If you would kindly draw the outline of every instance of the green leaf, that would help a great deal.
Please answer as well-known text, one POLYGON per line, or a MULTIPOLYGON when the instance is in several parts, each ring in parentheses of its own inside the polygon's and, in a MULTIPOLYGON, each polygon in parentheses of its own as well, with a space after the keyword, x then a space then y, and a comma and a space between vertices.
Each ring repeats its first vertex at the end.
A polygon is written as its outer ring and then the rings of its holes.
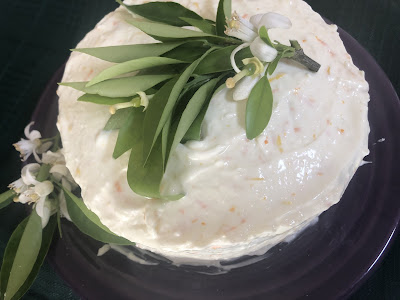
POLYGON ((269 64, 267 68, 267 73, 270 75, 272 75, 274 71, 275 71, 278 64, 283 55, 283 53, 279 53, 275 59, 270 63, 269 64))
POLYGON ((131 188, 136 194, 151 198, 160 199, 160 185, 164 172, 162 151, 161 142, 161 136, 157 141, 154 146, 152 151, 148 157, 146 165, 144 164, 143 141, 143 130, 136 130, 134 140, 135 147, 132 148, 129 160, 127 175, 128 183, 131 188))
POLYGON ((205 33, 192 30, 164 24, 145 21, 135 19, 131 20, 126 21, 131 24, 150 36, 162 37, 166 38, 175 39, 200 38, 208 37, 213 35, 205 33))
POLYGON ((246 134, 248 139, 253 139, 263 132, 269 122, 272 113, 273 101, 273 96, 270 84, 267 76, 264 76, 259 80, 250 93, 246 108, 245 122, 246 124, 246 134))
POLYGON ((178 27, 164 24, 132 19, 131 20, 127 20, 127 22, 136 27, 145 33, 156 39, 164 42, 167 41, 174 41, 184 39, 194 39, 198 38, 203 39, 216 43, 221 43, 238 44, 242 41, 233 38, 225 37, 218 36, 206 33, 178 27))
MULTIPOLYGON (((199 65, 195 71, 196 74, 208 74, 222 72, 232 70, 232 64, 231 66, 230 56, 232 52, 237 46, 229 46, 224 48, 216 50, 207 56, 199 65)), ((236 54, 235 60, 239 68, 243 66, 242 60, 246 58, 254 57, 253 56, 249 47, 243 49, 236 54)))
POLYGON ((16 194, 13 190, 8 190, 0 195, 0 209, 1 209, 7 206, 13 202, 13 198, 17 195, 16 194))
POLYGON ((259 35, 260 37, 265 43, 271 47, 275 48, 275 46, 270 39, 270 37, 269 37, 267 28, 264 26, 262 26, 259 31, 259 35))
POLYGON ((131 113, 134 108, 132 107, 128 107, 130 108, 118 109, 115 114, 111 115, 108 121, 105 126, 104 131, 113 130, 121 129, 127 122, 131 113))
POLYGON ((121 97, 125 97, 134 96, 137 92, 141 91, 145 91, 161 82, 162 82, 173 77, 175 75, 140 75, 136 76, 112 79, 94 85, 89 87, 86 87, 87 82, 66 82, 60 83, 60 85, 67 86, 71 87, 80 91, 90 94, 97 94, 101 96, 116 98, 121 97))
POLYGON ((226 19, 232 18, 231 17, 232 8, 231 7, 231 0, 220 0, 218 6, 216 20, 216 31, 219 36, 225 36, 224 30, 225 32, 226 19))
POLYGON ((206 52, 203 56, 191 64, 178 78, 172 89, 170 86, 175 82, 170 80, 171 84, 166 84, 167 88, 165 90, 161 89, 153 98, 148 107, 144 122, 144 130, 145 134, 144 139, 144 153, 145 157, 149 156, 156 141, 161 131, 172 111, 180 94, 193 72, 201 61, 211 52, 215 49, 213 48, 206 52))
POLYGON ((190 63, 202 56, 209 48, 205 48, 203 47, 203 43, 199 42, 198 41, 197 46, 191 45, 190 44, 186 45, 187 44, 178 47, 162 55, 169 58, 178 59, 179 59, 185 62, 190 63))
POLYGON ((69 191, 67 189, 63 188, 65 195, 67 206, 68 211, 72 221, 77 227, 82 232, 96 240, 100 241, 104 243, 110 243, 122 245, 130 245, 135 244, 126 239, 116 235, 110 231, 107 227, 103 225, 97 215, 92 212, 85 206, 84 202, 69 191))
POLYGON ((31 272, 27 278, 22 286, 14 296, 13 299, 20 299, 29 289, 35 280, 46 257, 52 241, 56 225, 56 217, 52 216, 49 221, 47 225, 43 230, 42 237, 42 241, 39 253, 37 257, 34 265, 31 272))
POLYGON ((13 233, 7 245, 3 259, 3 263, 0 275, 1 295, 4 296, 4 300, 12 299, 20 290, 31 273, 33 269, 41 248, 42 240, 42 224, 41 219, 36 212, 36 210, 33 210, 30 216, 25 219, 16 229, 13 233))
POLYGON ((207 100, 211 98, 212 92, 218 82, 218 78, 211 80, 207 83, 200 87, 189 102, 184 111, 179 121, 172 144, 170 149, 170 153, 174 151, 178 144, 179 144, 194 121, 199 114, 204 104, 207 100))
POLYGON ((124 125, 120 128, 115 148, 113 154, 113 158, 116 159, 129 150, 134 146, 135 131, 142 130, 142 123, 144 118, 143 107, 139 107, 137 108, 132 108, 129 115, 128 119, 124 125))
POLYGON ((107 61, 116 63, 120 63, 132 60, 151 56, 152 57, 159 56, 185 43, 187 41, 178 41, 174 42, 160 43, 127 45, 105 47, 89 48, 72 49, 72 51, 84 53, 98 58, 107 61))
POLYGON ((201 19, 196 19, 184 17, 180 17, 180 19, 184 21, 190 25, 196 27, 202 31, 202 32, 214 35, 216 34, 216 29, 215 25, 212 24, 206 20, 201 19))
POLYGON ((215 95, 224 88, 226 87, 225 83, 223 83, 212 93, 212 97, 209 98, 203 106, 200 112, 186 133, 183 139, 183 143, 184 142, 191 140, 201 140, 201 130, 203 121, 205 116, 208 109, 209 103, 213 96, 215 95))
POLYGON ((102 96, 94 94, 85 94, 78 98, 78 101, 84 102, 88 102, 103 105, 107 105, 109 106, 114 105, 120 103, 128 102, 132 100, 132 97, 126 97, 114 98, 102 96))
POLYGON ((175 26, 186 26, 191 24, 179 18, 181 17, 190 18, 199 20, 203 20, 199 15, 183 6, 177 3, 173 2, 152 2, 139 5, 126 5, 122 3, 122 1, 117 0, 117 2, 125 6, 129 10, 135 14, 139 15, 149 20, 167 24, 175 26))
POLYGON ((86 86, 87 87, 93 86, 93 85, 115 77, 125 74, 137 71, 143 69, 165 65, 176 64, 180 64, 184 62, 179 60, 163 57, 147 57, 145 58, 141 58, 129 61, 115 65, 106 69, 101 72, 90 81, 86 86))
POLYGON ((169 137, 170 130, 172 122, 172 113, 167 120, 162 130, 161 136, 162 150, 163 166, 163 170, 165 173, 165 168, 167 156, 168 147, 169 137))

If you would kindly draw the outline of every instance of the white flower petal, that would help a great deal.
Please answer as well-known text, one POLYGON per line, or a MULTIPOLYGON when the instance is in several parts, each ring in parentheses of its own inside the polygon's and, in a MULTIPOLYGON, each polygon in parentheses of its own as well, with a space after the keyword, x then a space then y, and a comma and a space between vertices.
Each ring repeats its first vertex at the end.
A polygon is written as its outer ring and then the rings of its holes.
POLYGON ((268 45, 259 37, 258 37, 251 43, 250 48, 252 54, 264 62, 269 62, 273 61, 276 57, 278 53, 276 49, 273 48, 268 45))
POLYGON ((36 179, 36 176, 40 168, 40 165, 36 163, 32 163, 23 167, 23 168, 21 171, 21 177, 24 183, 29 186, 30 185, 35 185, 39 183, 36 179))
POLYGON ((51 209, 50 204, 46 198, 47 197, 41 197, 37 203, 35 208, 37 213, 41 218, 42 224, 42 228, 45 228, 48 223, 49 219, 51 215, 51 209))
POLYGON ((236 85, 233 92, 233 98, 235 101, 239 101, 247 99, 249 96, 251 91, 261 77, 259 75, 255 78, 252 77, 254 76, 246 76, 236 84, 236 85))
POLYGON ((30 128, 34 123, 35 122, 31 122, 25 127, 24 132, 25 135, 28 139, 29 137, 30 132, 30 128))
POLYGON ((45 181, 37 184, 34 188, 35 193, 39 195, 40 197, 44 197, 50 194, 54 189, 54 188, 53 184, 49 181, 45 181))
POLYGON ((280 14, 272 12, 268 12, 270 13, 255 15, 251 17, 250 21, 253 25, 259 29, 263 26, 264 26, 268 29, 275 28, 281 28, 286 29, 291 28, 292 24, 289 18, 280 14))
POLYGON ((228 26, 225 32, 228 36, 232 36, 241 39, 242 41, 249 42, 253 41, 257 36, 258 35, 257 30, 250 22, 245 19, 241 18, 236 12, 232 14, 232 18, 227 21, 228 26))
POLYGON ((28 187, 21 178, 13 182, 8 186, 9 188, 14 190, 14 192, 18 194, 22 193, 28 189, 28 187))
POLYGON ((17 202, 19 202, 23 204, 29 203, 33 200, 29 197, 24 193, 23 193, 21 194, 17 197, 16 203, 17 202))
POLYGON ((41 137, 41 133, 39 131, 35 130, 31 131, 27 137, 28 138, 32 141, 37 140, 35 139, 40 139, 41 137))
POLYGON ((72 221, 71 220, 67 207, 65 196, 63 191, 61 191, 59 195, 59 202, 61 215, 70 221, 72 221))
POLYGON ((68 169, 65 165, 57 164, 52 167, 51 166, 50 173, 54 175, 57 173, 63 176, 67 176, 69 174, 69 170, 68 169))
POLYGON ((48 151, 42 154, 42 162, 46 164, 65 164, 65 159, 61 151, 59 150, 56 152, 48 151))

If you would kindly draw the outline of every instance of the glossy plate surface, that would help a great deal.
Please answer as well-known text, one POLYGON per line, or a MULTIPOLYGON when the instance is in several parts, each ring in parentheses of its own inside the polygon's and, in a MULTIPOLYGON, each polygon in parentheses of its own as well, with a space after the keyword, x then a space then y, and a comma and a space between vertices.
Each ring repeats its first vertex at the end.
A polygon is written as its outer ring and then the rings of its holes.
MULTIPOLYGON (((101 257, 97 257, 97 251, 102 245, 79 232, 71 223, 63 222, 63 238, 54 242, 49 254, 52 264, 61 275, 81 297, 89 299, 283 299, 328 299, 344 297, 350 294, 366 277, 375 267, 386 250, 396 232, 400 217, 399 195, 400 191, 400 158, 399 154, 400 146, 400 109, 399 100, 389 80, 374 60, 350 35, 339 28, 340 34, 348 52, 352 55, 355 65, 366 72, 366 78, 370 85, 369 119, 371 128, 369 143, 370 155, 364 160, 373 162, 360 167, 347 189, 341 201, 320 216, 318 223, 310 227, 289 244, 285 243, 280 244, 270 250, 260 262, 219 275, 210 275, 199 273, 197 269, 185 266, 177 267, 164 262, 152 267, 132 262, 116 252, 109 252, 101 257)), ((48 136, 54 133, 57 111, 56 83, 61 80, 63 68, 59 68, 43 94, 33 116, 38 129, 48 136)))

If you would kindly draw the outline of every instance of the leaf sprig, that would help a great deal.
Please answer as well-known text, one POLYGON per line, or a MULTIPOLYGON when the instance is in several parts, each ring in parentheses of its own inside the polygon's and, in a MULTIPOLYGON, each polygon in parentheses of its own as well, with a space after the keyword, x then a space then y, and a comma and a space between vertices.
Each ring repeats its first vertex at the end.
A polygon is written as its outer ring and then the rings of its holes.
MULTIPOLYGON (((179 144, 191 140, 201 140, 201 127, 210 100, 216 91, 223 87, 226 80, 235 74, 232 64, 231 55, 243 42, 239 39, 226 34, 227 20, 231 18, 231 0, 220 0, 215 22, 203 18, 196 13, 175 2, 154 2, 138 5, 125 5, 119 0, 115 0, 130 11, 144 19, 133 18, 126 21, 160 42, 159 43, 92 48, 72 49, 116 64, 100 73, 88 82, 73 82, 60 84, 85 92, 78 100, 111 106, 111 116, 104 129, 109 130, 120 130, 112 157, 117 158, 130 150, 127 177, 129 185, 134 192, 145 197, 170 200, 178 199, 184 195, 165 195, 161 193, 160 186, 169 158, 179 144), (182 28, 186 26, 195 26, 198 30, 182 28), (145 110, 141 107, 143 102, 149 102, 145 110), (131 72, 138 72, 133 76, 125 77, 131 72), (147 99, 142 99, 145 92, 147 99)), ((246 111, 246 134, 249 139, 257 137, 266 127, 271 117, 274 97, 266 74, 254 87, 249 96, 246 111)), ((281 58, 304 58, 304 53, 298 43, 287 46, 276 41, 272 42, 265 27, 261 27, 258 34, 265 43, 278 51, 278 55, 267 67, 267 74, 272 75, 281 58)), ((244 59, 251 59, 253 55, 249 47, 241 47, 233 60, 238 68, 244 67, 244 59)))

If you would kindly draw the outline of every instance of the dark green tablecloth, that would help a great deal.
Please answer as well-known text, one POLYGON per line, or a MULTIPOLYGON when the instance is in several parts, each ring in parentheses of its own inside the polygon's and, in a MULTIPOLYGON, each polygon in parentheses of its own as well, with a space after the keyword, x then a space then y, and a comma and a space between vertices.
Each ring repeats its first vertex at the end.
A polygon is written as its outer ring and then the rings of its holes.
MULTIPOLYGON (((11 146, 23 133, 24 126, 29 122, 31 114, 43 89, 55 70, 67 60, 69 53, 68 49, 74 47, 83 37, 104 15, 117 7, 116 3, 111 0, 0 0, 0 95, 1 99, 0 122, 0 160, 1 164, 0 187, 3 191, 9 183, 19 177, 18 155, 11 146)), ((343 28, 359 41, 375 58, 388 75, 398 94, 400 90, 400 0, 308 0, 307 2, 318 12, 343 28)), ((400 238, 399 236, 381 265, 353 296, 352 299, 400 299, 400 238)), ((24 299, 79 299, 46 262, 35 283, 24 299)), ((14 206, 0 211, 0 257, 2 257, 6 243, 12 231, 23 216, 22 207, 14 206)))

